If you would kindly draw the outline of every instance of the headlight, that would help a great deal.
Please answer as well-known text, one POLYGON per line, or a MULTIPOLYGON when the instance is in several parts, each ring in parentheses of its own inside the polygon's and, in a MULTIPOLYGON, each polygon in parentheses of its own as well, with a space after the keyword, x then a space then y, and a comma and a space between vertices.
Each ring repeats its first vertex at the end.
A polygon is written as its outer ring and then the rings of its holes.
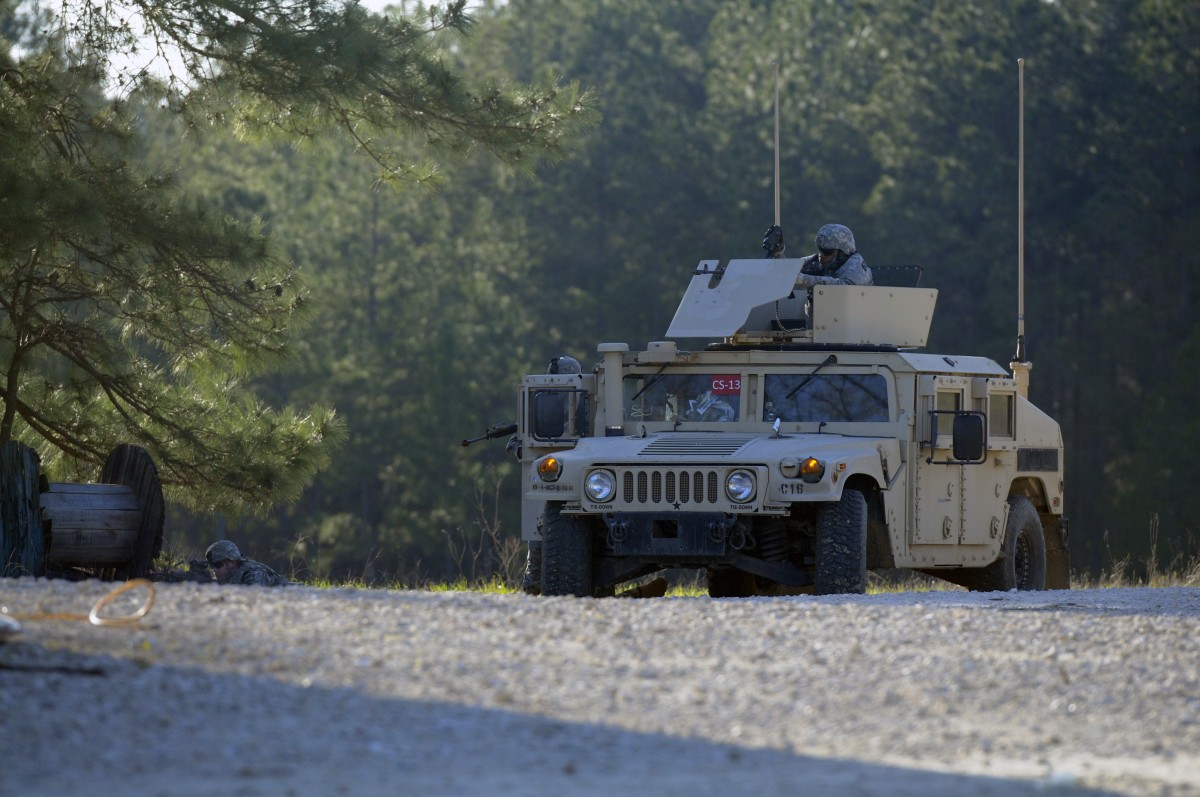
POLYGON ((725 487, 728 498, 737 503, 744 503, 749 501, 755 496, 755 477, 751 472, 744 470, 737 470, 730 473, 727 477, 725 487))
POLYGON ((539 476, 543 481, 550 482, 556 482, 562 473, 562 463, 552 456, 547 456, 537 462, 536 469, 539 476))
POLYGON ((615 478, 612 472, 605 470, 597 470, 590 473, 585 480, 585 492, 589 499, 597 503, 605 503, 612 499, 615 491, 615 478))
POLYGON ((823 463, 816 459, 811 457, 804 460, 800 463, 800 475, 803 481, 810 483, 815 483, 820 481, 823 476, 825 469, 823 463))

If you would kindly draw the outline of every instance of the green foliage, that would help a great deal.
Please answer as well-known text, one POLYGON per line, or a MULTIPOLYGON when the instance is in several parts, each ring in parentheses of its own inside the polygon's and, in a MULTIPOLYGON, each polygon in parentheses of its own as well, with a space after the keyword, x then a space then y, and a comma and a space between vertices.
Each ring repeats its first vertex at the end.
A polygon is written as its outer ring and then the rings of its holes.
POLYGON ((522 286, 521 302, 538 307, 540 334, 545 342, 586 362, 600 340, 636 340, 660 336, 673 315, 682 278, 702 256, 736 251, 753 253, 768 217, 756 220, 753 231, 742 230, 724 212, 723 202, 739 190, 711 180, 714 141, 698 124, 706 104, 706 79, 719 64, 710 58, 709 29, 721 3, 583 2, 523 2, 511 2, 480 23, 495 49, 466 53, 473 65, 486 57, 486 64, 528 79, 546 70, 597 88, 603 123, 580 139, 580 153, 556 169, 543 171, 536 185, 519 186, 514 197, 525 220, 533 258, 529 281, 522 286))
MULTIPOLYGON (((313 315, 297 345, 299 357, 285 370, 255 384, 272 403, 316 403, 335 406, 350 431, 334 468, 321 476, 296 506, 282 507, 264 525, 253 524, 239 535, 262 540, 252 548, 280 553, 280 540, 292 540, 287 557, 323 577, 413 576, 421 569, 457 571, 444 536, 475 528, 485 513, 475 484, 492 483, 515 471, 499 444, 463 452, 457 442, 501 420, 514 420, 511 393, 520 372, 554 352, 536 347, 533 317, 518 299, 532 258, 522 240, 523 221, 512 216, 493 187, 507 178, 494 161, 480 159, 446 167, 447 180, 435 191, 398 191, 377 184, 372 166, 324 136, 301 148, 240 146, 233 138, 209 135, 178 166, 191 187, 235 213, 255 213, 286 247, 289 259, 311 288, 313 315)), ((177 157, 178 122, 155 116, 154 157, 164 162, 177 157)), ((490 522, 516 530, 515 512, 490 522)))
POLYGON ((39 439, 43 466, 51 476, 77 471, 83 463, 100 464, 115 445, 129 441, 149 448, 174 495, 202 507, 260 506, 296 495, 328 458, 326 443, 341 433, 329 410, 277 411, 239 392, 238 383, 278 363, 287 349, 290 328, 304 302, 304 291, 254 224, 242 224, 182 195, 172 179, 137 166, 133 117, 125 106, 97 95, 94 71, 69 64, 57 50, 47 48, 10 67, 0 79, 0 172, 5 186, 3 220, 0 224, 0 351, 5 371, 0 439, 39 439))
MULTIPOLYGON (((469 24, 463 2, 387 16, 370 15, 355 3, 254 0, 244 3, 66 0, 48 14, 0 0, 0 116, 0 175, 4 180, 0 259, 4 264, 0 351, 4 367, 0 440, 38 437, 46 470, 55 477, 86 475, 118 441, 139 443, 151 451, 173 496, 199 511, 237 513, 295 499, 329 461, 331 445, 345 436, 342 423, 315 389, 311 410, 294 410, 296 392, 277 382, 271 401, 259 397, 246 383, 281 368, 293 350, 295 325, 310 304, 294 265, 269 238, 246 199, 190 185, 204 200, 180 190, 170 171, 200 145, 202 133, 299 142, 337 131, 373 168, 372 179, 425 178, 432 173, 431 153, 458 158, 480 146, 523 170, 561 155, 569 135, 592 115, 583 96, 551 79, 526 87, 491 78, 470 82, 448 59, 469 24), (147 136, 176 134, 156 169, 142 168, 147 136), (165 77, 126 65, 149 56, 168 72, 165 77), (179 151, 177 138, 185 132, 191 151, 179 151)), ((430 349, 428 335, 449 336, 454 324, 432 311, 445 301, 471 312, 487 299, 495 283, 424 280, 390 260, 365 262, 370 326, 371 347, 399 331, 392 358, 430 349), (412 317, 391 318, 391 290, 407 284, 416 300, 412 317)), ((408 371, 407 357, 381 379, 366 369, 371 385, 436 400, 408 371)), ((304 365, 322 370, 347 352, 334 346, 309 348, 304 365)), ((452 357, 438 377, 443 386, 469 371, 452 357)), ((450 401, 430 405, 419 421, 436 423, 450 401)), ((295 253, 298 262, 328 254, 316 247, 295 253)), ((354 361, 368 346, 348 352, 350 370, 365 373, 354 361)), ((315 286, 342 281, 332 272, 322 272, 315 286)), ((342 320, 318 330, 335 336, 342 320)), ((312 195, 327 198, 326 186, 312 186, 312 195)), ((368 210, 380 224, 377 200, 368 210)))
POLYGON ((246 0, 214 2, 207 0, 110 0, 98 6, 90 0, 63 0, 55 11, 65 43, 103 69, 114 68, 116 86, 125 96, 148 89, 163 97, 195 126, 214 126, 251 136, 274 135, 291 142, 337 128, 377 163, 386 178, 426 179, 437 164, 423 159, 414 161, 399 140, 415 139, 442 154, 464 154, 479 146, 526 170, 539 162, 563 156, 572 133, 592 120, 587 101, 576 86, 559 85, 552 77, 527 86, 482 75, 474 81, 450 66, 448 54, 460 45, 472 19, 465 12, 466 0, 435 6, 401 4, 401 13, 371 14, 356 3, 337 0, 246 0), (141 31, 130 28, 132 19, 141 20, 141 31))

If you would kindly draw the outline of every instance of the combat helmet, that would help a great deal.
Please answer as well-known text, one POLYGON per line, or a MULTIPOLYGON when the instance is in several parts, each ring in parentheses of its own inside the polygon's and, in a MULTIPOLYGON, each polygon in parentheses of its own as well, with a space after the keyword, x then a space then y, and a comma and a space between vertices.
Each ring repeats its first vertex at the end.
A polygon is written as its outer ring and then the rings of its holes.
POLYGON ((205 556, 206 560, 211 566, 226 561, 241 561, 242 557, 239 550, 235 544, 228 540, 220 540, 210 545, 206 551, 205 556))
POLYGON ((547 372, 551 374, 582 374, 582 369, 581 364, 575 358, 563 355, 551 358, 549 362, 547 372))
POLYGON ((837 249, 848 255, 856 252, 856 247, 853 235, 849 228, 840 224, 826 224, 819 229, 815 237, 815 243, 818 249, 837 249))

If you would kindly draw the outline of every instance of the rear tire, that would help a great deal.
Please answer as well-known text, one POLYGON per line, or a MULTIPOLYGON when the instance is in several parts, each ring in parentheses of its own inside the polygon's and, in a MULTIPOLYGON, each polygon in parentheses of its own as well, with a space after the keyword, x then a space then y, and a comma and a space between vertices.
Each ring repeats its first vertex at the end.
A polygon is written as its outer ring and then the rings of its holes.
POLYGON ((595 522, 581 516, 561 514, 561 504, 551 503, 546 506, 543 525, 542 564, 541 591, 543 595, 551 596, 573 595, 583 597, 593 597, 592 555, 595 536, 595 522))
POLYGON ((974 571, 964 570, 962 579, 959 583, 974 591, 1007 591, 1011 590, 1034 591, 1045 589, 1047 568, 1047 555, 1044 533, 1040 518, 1033 504, 1023 496, 1011 496, 1009 500, 1009 512, 999 558, 987 567, 974 571))
POLYGON ((865 496, 857 490, 845 489, 841 499, 824 507, 818 517, 816 564, 814 579, 814 594, 862 594, 866 591, 867 535, 867 508, 865 496))

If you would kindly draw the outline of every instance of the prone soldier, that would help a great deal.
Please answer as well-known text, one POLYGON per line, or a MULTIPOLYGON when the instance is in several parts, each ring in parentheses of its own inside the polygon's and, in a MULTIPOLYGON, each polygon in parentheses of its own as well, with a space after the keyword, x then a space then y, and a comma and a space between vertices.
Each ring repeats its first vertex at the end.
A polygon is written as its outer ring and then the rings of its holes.
POLYGON ((292 583, 263 563, 242 556, 236 545, 228 540, 221 540, 211 544, 204 555, 218 582, 224 584, 240 584, 270 586, 285 586, 292 583))

